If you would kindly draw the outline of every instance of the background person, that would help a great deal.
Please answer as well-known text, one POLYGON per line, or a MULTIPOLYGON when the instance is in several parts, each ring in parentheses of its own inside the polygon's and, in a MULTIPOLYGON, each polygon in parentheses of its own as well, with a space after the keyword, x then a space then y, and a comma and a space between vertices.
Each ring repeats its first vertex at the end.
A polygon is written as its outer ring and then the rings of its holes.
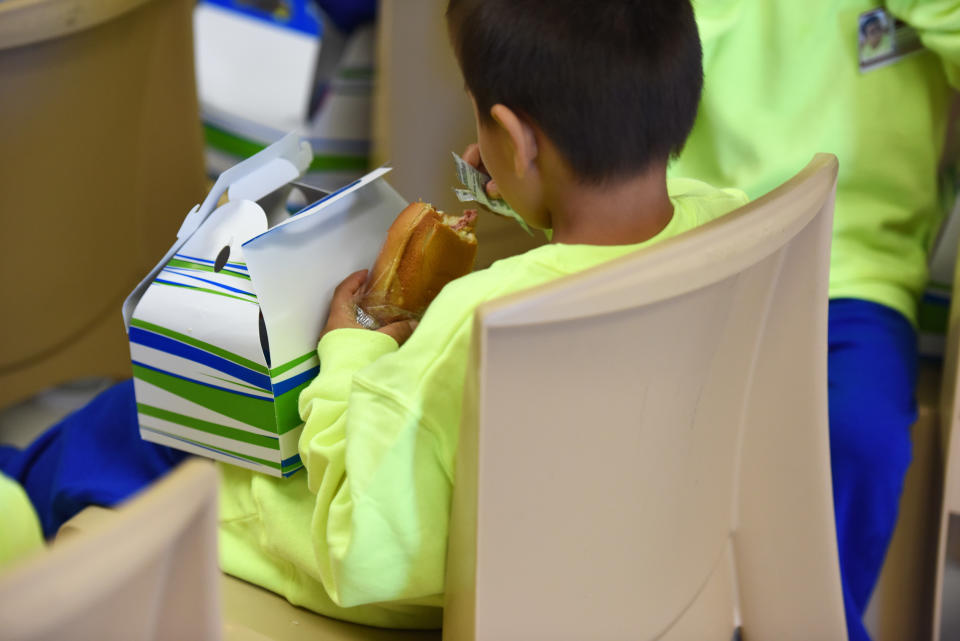
POLYGON ((817 152, 833 152, 840 160, 831 261, 828 377, 834 500, 846 615, 851 640, 868 639, 862 620, 895 525, 904 475, 911 459, 910 427, 916 417, 914 394, 917 372, 916 318, 918 300, 927 282, 927 252, 942 217, 938 193, 938 167, 945 136, 952 82, 956 86, 960 56, 960 1, 951 0, 811 0, 801 3, 784 0, 700 0, 695 6, 704 47, 705 89, 694 130, 672 171, 739 187, 756 198, 791 176, 817 152), (857 55, 861 27, 870 16, 886 10, 916 29, 927 50, 862 73, 857 55))

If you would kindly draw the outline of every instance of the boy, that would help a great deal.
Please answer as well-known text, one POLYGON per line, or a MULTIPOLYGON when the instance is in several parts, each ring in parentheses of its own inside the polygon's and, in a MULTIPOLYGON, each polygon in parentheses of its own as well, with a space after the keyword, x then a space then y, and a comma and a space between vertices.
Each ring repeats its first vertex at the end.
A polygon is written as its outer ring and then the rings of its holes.
POLYGON ((417 327, 402 322, 371 332, 357 324, 352 304, 365 279, 364 271, 352 274, 337 288, 318 347, 322 374, 301 394, 300 409, 305 425, 299 444, 305 471, 287 480, 265 477, 241 468, 222 466, 221 519, 221 562, 223 570, 286 596, 290 601, 330 616, 376 625, 402 627, 440 626, 449 508, 460 419, 460 405, 474 310, 481 302, 581 270, 690 229, 746 203, 744 194, 718 190, 693 180, 666 181, 667 160, 681 148, 696 115, 702 79, 700 45, 690 4, 685 0, 451 0, 448 13, 450 32, 475 109, 478 143, 466 155, 494 177, 488 189, 502 195, 532 227, 554 230, 552 243, 454 281, 441 292, 417 327))

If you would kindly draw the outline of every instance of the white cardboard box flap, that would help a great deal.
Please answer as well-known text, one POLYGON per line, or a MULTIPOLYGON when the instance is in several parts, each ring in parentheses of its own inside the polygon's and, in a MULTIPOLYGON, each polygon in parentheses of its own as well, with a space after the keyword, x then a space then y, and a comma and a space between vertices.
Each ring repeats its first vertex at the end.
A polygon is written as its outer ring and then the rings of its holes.
MULTIPOLYGON (((382 178, 390 169, 380 168, 269 229, 266 214, 254 200, 233 200, 205 214, 204 210, 228 187, 231 194, 272 193, 279 178, 290 179, 290 167, 306 168, 283 158, 271 147, 255 157, 260 160, 235 173, 246 162, 223 174, 202 206, 192 211, 194 231, 181 237, 144 285, 142 294, 130 296, 128 323, 141 434, 145 439, 271 474, 288 476, 301 467, 296 445, 302 427, 296 406, 299 393, 319 372, 316 345, 334 288, 351 272, 371 266, 393 219, 408 203, 382 178), (261 187, 234 191, 231 187, 239 181, 261 187)), ((285 138, 278 144, 296 152, 302 147, 285 138)))

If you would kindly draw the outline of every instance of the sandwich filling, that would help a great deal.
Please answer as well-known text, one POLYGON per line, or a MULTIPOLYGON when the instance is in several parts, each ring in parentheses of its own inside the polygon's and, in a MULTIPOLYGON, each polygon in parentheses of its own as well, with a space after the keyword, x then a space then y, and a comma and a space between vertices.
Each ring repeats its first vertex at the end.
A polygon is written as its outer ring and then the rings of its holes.
POLYGON ((465 210, 462 216, 457 216, 440 212, 444 224, 449 227, 459 235, 464 240, 470 242, 476 242, 476 237, 474 231, 474 225, 479 213, 474 209, 465 210))

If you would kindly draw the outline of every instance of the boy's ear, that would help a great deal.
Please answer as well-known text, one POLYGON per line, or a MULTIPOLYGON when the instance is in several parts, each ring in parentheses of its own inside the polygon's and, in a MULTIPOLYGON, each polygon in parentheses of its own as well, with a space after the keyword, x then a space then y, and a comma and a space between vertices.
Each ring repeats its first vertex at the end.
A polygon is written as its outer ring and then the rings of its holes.
POLYGON ((535 131, 532 126, 503 104, 497 104, 491 107, 490 113, 495 122, 505 131, 512 146, 513 153, 514 169, 518 177, 523 178, 528 168, 532 165, 538 154, 538 148, 535 131))

